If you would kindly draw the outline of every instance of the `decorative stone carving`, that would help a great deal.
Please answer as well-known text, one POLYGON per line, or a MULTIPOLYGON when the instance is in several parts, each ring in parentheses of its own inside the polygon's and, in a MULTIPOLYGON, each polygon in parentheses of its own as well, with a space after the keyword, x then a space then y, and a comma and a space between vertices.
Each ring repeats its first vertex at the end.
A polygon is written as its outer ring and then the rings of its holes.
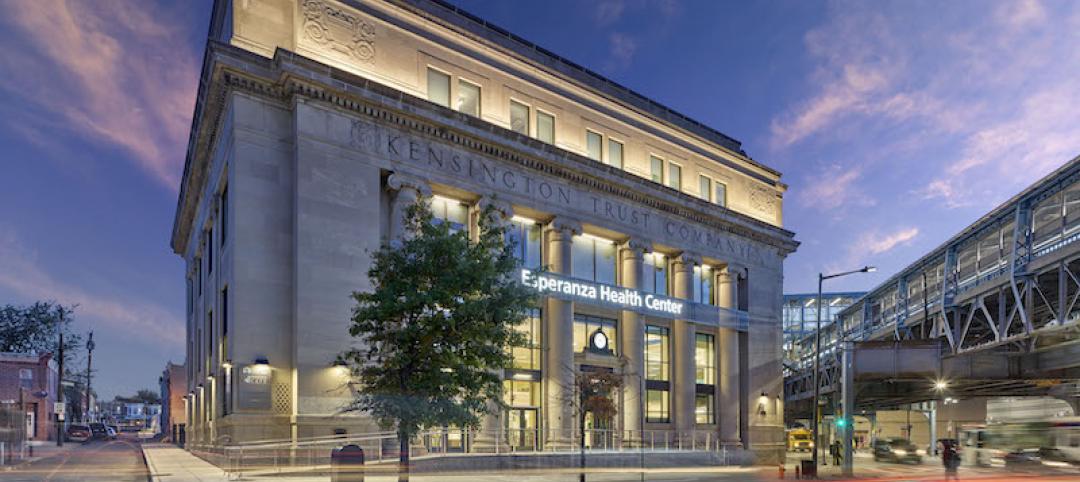
POLYGON ((479 201, 478 206, 481 212, 489 207, 494 208, 494 214, 504 220, 509 220, 513 215, 513 209, 511 204, 503 199, 499 199, 493 196, 483 196, 479 201))
POLYGON ((562 236, 568 237, 582 233, 582 227, 580 221, 575 219, 563 216, 558 216, 551 221, 548 226, 549 230, 562 236))
POLYGON ((320 0, 305 0, 302 6, 304 20, 302 30, 305 37, 320 46, 325 46, 343 53, 363 63, 375 63, 375 29, 374 25, 343 9, 337 8, 320 0))
POLYGON ((673 263, 674 261, 675 270, 692 270, 694 266, 702 265, 702 256, 691 252, 684 252, 674 258, 673 263))
POLYGON ((400 173, 395 173, 390 175, 387 181, 388 186, 392 191, 413 190, 418 194, 427 197, 432 194, 429 184, 423 179, 408 174, 400 173))
POLYGON ((357 120, 352 120, 351 125, 349 142, 351 146, 369 152, 373 151, 377 148, 379 136, 378 131, 373 124, 357 120))
POLYGON ((777 197, 774 191, 766 187, 754 184, 751 184, 749 190, 749 201, 751 208, 764 214, 771 215, 775 215, 778 201, 777 197))

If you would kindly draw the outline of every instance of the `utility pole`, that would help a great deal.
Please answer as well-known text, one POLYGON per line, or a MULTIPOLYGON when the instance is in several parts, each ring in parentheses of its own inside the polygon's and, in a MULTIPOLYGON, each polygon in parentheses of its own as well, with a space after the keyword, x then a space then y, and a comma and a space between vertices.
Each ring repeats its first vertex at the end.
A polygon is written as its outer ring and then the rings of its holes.
POLYGON ((86 418, 88 422, 93 421, 90 417, 91 411, 91 373, 92 353, 95 347, 93 339, 93 331, 90 331, 88 340, 86 345, 88 352, 86 379, 86 397, 85 410, 87 415, 86 418))
MULTIPOLYGON (((59 373, 57 379, 57 403, 62 407, 64 403, 63 383, 64 367, 64 315, 63 308, 59 307, 59 321, 58 325, 59 339, 59 345, 58 349, 59 355, 59 373)), ((64 436, 63 429, 63 413, 56 413, 56 440, 57 446, 63 446, 63 440, 64 436)))

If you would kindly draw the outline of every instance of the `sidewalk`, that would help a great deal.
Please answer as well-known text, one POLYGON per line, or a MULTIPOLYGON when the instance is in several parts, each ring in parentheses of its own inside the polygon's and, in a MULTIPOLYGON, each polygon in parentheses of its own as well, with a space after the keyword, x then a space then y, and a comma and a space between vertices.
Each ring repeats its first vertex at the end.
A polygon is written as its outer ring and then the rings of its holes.
POLYGON ((63 454, 77 447, 83 445, 79 442, 65 442, 63 446, 57 446, 55 441, 34 441, 29 443, 27 454, 29 454, 29 450, 32 446, 33 455, 9 465, 0 465, 0 471, 6 470, 8 471, 23 468, 40 460, 63 454))
POLYGON ((223 471, 219 468, 174 445, 145 443, 142 448, 151 481, 157 482, 188 481, 223 481, 227 480, 223 471))

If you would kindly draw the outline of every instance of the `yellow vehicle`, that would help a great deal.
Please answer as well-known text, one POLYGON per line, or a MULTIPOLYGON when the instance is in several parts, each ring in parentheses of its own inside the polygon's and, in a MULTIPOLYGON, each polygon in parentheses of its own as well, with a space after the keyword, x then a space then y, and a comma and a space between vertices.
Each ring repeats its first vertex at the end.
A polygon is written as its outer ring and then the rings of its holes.
POLYGON ((810 430, 803 428, 798 428, 787 431, 787 451, 806 451, 808 452, 813 450, 813 442, 810 430))

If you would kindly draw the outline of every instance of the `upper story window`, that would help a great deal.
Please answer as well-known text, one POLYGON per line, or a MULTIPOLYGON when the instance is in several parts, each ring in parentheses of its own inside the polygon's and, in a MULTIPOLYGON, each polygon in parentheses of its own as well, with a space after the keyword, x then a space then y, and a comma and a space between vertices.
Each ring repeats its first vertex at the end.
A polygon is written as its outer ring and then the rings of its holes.
POLYGON ((430 201, 430 207, 434 216, 433 223, 437 225, 443 223, 449 223, 450 231, 455 232, 468 231, 469 208, 468 205, 458 200, 447 198, 440 196, 433 196, 430 201))
POLYGON ((25 389, 29 390, 33 388, 33 370, 26 368, 20 368, 19 371, 20 386, 25 389))
POLYGON ((223 247, 226 240, 227 230, 228 196, 227 197, 228 191, 227 186, 222 189, 220 197, 220 242, 223 247))
POLYGON ((726 207, 726 184, 720 182, 716 182, 715 187, 713 201, 721 206, 726 207))
POLYGON ((652 181, 660 184, 664 184, 664 162, 661 158, 654 156, 650 156, 650 172, 652 181))
POLYGON ((667 296, 668 292, 668 276, 667 259, 664 254, 655 252, 644 253, 643 260, 643 276, 641 290, 667 296))
POLYGON ((588 130, 586 132, 586 149, 588 157, 597 161, 602 161, 602 154, 603 138, 601 134, 588 130))
POLYGON ((520 324, 514 327, 516 331, 522 334, 525 339, 525 346, 519 346, 511 347, 510 351, 513 359, 512 368, 524 370, 540 370, 541 342, 541 318, 539 309, 530 309, 525 320, 520 324))
POLYGON ((518 216, 514 216, 511 220, 511 224, 507 232, 508 241, 513 243, 514 254, 522 264, 523 267, 534 269, 541 267, 542 263, 542 236, 541 225, 534 220, 518 216))
POLYGON ((682 170, 680 165, 673 163, 669 163, 668 176, 668 186, 674 189, 681 191, 682 187, 681 181, 682 179, 682 170))
POLYGON ((716 378, 716 362, 715 337, 710 334, 697 333, 695 336, 695 359, 696 383, 704 385, 714 385, 716 378))
POLYGON ((450 75, 429 67, 427 71, 428 100, 432 102, 446 107, 450 107, 450 75))
POLYGON ((555 144, 555 117, 548 113, 538 110, 537 111, 537 139, 550 144, 555 144))
POLYGON ((586 234, 573 236, 572 247, 572 276, 579 278, 610 284, 616 284, 616 245, 613 241, 586 234))
POLYGON ((608 164, 623 170, 624 165, 623 158, 623 143, 610 139, 608 141, 608 164))
POLYGON ((510 103, 510 129, 524 135, 530 135, 530 107, 517 101, 511 100, 510 103))
POLYGON ((713 286, 715 278, 713 268, 707 265, 695 266, 693 270, 693 301, 704 304, 715 305, 715 299, 713 286))
POLYGON ((458 83, 457 102, 456 109, 461 112, 471 115, 479 118, 481 110, 481 89, 479 85, 459 78, 458 83))
POLYGON ((669 337, 669 330, 664 327, 647 325, 645 333, 645 354, 644 352, 645 364, 646 380, 659 381, 669 381, 670 352, 669 337))
POLYGON ((206 231, 206 241, 207 253, 206 257, 207 261, 207 270, 209 274, 213 272, 214 259, 213 261, 213 229, 211 228, 206 231))
POLYGON ((699 196, 703 199, 711 202, 713 193, 712 186, 712 180, 708 177, 703 175, 699 175, 699 196))

